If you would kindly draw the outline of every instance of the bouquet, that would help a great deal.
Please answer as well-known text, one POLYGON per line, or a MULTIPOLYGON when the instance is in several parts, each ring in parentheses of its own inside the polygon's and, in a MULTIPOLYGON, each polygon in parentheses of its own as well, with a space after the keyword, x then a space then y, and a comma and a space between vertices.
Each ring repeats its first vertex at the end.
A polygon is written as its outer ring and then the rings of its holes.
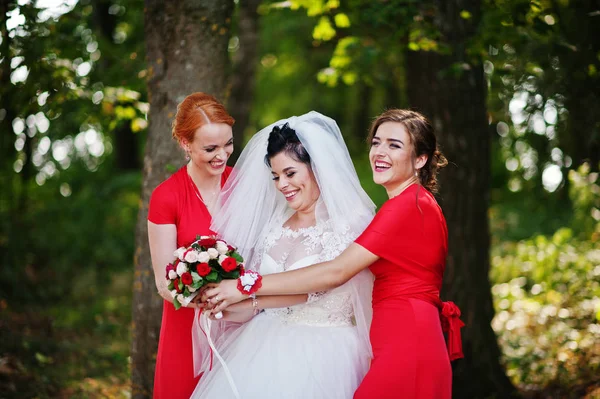
POLYGON ((166 278, 168 282, 168 288, 173 298, 173 303, 176 309, 186 306, 192 301, 202 287, 209 283, 217 283, 224 279, 237 279, 244 274, 243 259, 236 249, 215 236, 197 236, 195 241, 188 247, 180 247, 174 252, 175 260, 166 266, 166 278))

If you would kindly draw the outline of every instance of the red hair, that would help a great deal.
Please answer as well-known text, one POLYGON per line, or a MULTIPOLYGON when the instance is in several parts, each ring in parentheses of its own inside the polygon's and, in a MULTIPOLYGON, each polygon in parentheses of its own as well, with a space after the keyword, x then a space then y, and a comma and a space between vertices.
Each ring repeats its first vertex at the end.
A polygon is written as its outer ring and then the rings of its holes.
POLYGON ((210 95, 201 92, 197 92, 186 97, 178 106, 176 115, 172 125, 172 137, 180 142, 184 140, 191 143, 194 138, 195 132, 204 125, 214 123, 225 123, 232 127, 235 121, 227 112, 224 107, 217 99, 210 95))

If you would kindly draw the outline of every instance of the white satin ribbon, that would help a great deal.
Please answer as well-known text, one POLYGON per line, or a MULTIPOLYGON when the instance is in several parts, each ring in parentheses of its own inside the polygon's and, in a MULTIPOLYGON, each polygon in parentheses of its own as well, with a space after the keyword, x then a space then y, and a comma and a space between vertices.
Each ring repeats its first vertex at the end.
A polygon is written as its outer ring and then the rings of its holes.
POLYGON ((236 399, 240 399, 239 392, 235 384, 232 376, 229 369, 226 364, 226 363, 217 350, 212 340, 210 330, 211 325, 211 321, 203 311, 200 317, 200 323, 204 326, 203 330, 204 330, 210 347, 214 355, 219 361, 223 368, 223 370, 230 386, 236 399))

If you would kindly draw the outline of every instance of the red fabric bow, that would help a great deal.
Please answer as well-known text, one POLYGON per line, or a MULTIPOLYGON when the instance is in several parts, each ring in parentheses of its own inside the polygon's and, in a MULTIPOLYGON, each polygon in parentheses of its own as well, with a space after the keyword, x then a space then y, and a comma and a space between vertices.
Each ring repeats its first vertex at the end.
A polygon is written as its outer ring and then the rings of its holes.
POLYGON ((450 361, 465 357, 462 350, 462 342, 460 329, 465 325, 460 319, 461 312, 457 305, 450 301, 442 302, 442 308, 441 312, 443 329, 448 335, 448 350, 450 361))

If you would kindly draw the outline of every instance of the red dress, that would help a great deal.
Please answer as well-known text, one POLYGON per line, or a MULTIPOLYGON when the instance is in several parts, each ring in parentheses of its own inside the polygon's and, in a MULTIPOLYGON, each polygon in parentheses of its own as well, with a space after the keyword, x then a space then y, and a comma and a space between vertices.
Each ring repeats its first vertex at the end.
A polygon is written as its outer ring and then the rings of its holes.
MULTIPOLYGON (((194 377, 193 370, 192 336, 191 332, 194 314, 194 308, 182 308, 176 311, 172 303, 164 301, 161 328, 156 362, 154 386, 154 398, 165 399, 188 399, 198 383, 199 377, 194 377)), ((214 233, 210 230, 211 216, 203 202, 198 197, 199 193, 187 172, 185 165, 157 187, 153 192, 150 200, 148 220, 156 224, 175 224, 177 228, 177 247, 187 246, 199 235, 208 235, 214 233)), ((231 168, 227 167, 222 176, 222 186, 231 172, 231 168)))
POLYGON ((451 399, 452 371, 440 320, 440 310, 443 305, 439 298, 447 252, 447 229, 445 219, 440 208, 431 193, 416 183, 385 203, 365 231, 355 242, 381 258, 369 267, 375 276, 373 292, 373 319, 370 333, 374 356, 370 369, 355 394, 355 399, 389 398, 418 399, 451 399))

